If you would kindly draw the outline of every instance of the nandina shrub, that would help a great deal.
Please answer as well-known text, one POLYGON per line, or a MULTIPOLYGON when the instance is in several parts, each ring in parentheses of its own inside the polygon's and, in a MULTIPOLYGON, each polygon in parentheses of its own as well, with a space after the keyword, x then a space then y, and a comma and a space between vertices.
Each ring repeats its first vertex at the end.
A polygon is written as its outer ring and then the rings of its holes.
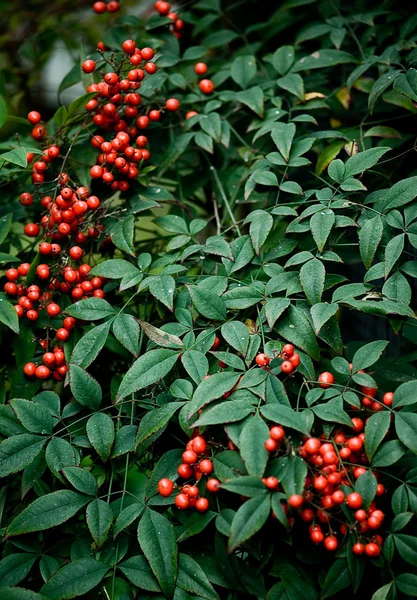
MULTIPOLYGON (((160 0, 147 18, 124 14, 118 2, 96 2, 90 14, 103 39, 86 51, 60 84, 60 92, 82 80, 87 93, 49 118, 35 102, 19 132, 3 142, 0 239, 5 291, 0 297, 2 355, 0 421, 0 509, 3 544, 0 571, 1 599, 138 598, 316 599, 333 597, 390 600, 417 596, 417 551, 415 513, 417 509, 417 400, 415 291, 417 234, 417 178, 414 155, 417 96, 417 19, 412 8, 388 0, 378 7, 364 0, 354 3, 295 0, 273 6, 246 1, 234 3, 203 0, 173 7, 160 0)), ((6 103, 12 112, 16 99, 8 93, 0 104, 0 123, 7 122, 6 103)), ((49 19, 66 20, 52 11, 49 19)))

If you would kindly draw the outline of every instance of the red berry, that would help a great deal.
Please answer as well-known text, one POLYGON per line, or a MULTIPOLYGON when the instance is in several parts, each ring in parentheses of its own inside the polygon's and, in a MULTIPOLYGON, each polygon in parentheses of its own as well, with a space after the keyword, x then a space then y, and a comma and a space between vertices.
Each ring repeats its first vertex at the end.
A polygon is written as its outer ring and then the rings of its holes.
POLYGON ((46 308, 47 312, 49 316, 54 317, 60 314, 61 310, 59 305, 55 303, 50 303, 46 308))
POLYGON ((197 511, 201 512, 205 512, 207 511, 209 507, 209 503, 207 499, 208 498, 199 498, 196 503, 195 507, 197 511))
POLYGON ((172 493, 174 486, 173 482, 169 479, 168 478, 164 478, 158 481, 158 492, 161 496, 166 497, 170 496, 172 493))
POLYGON ((165 104, 167 110, 170 111, 174 112, 178 110, 180 106, 180 102, 176 99, 174 98, 170 98, 169 100, 168 98, 165 104))
POLYGON ((189 506, 190 500, 188 496, 188 495, 181 493, 176 496, 175 500, 175 504, 179 509, 183 510, 188 508, 189 506))
POLYGON ((197 115, 198 113, 195 111, 188 111, 186 114, 186 119, 192 118, 192 117, 197 115))
POLYGON ((149 114, 149 119, 152 121, 157 121, 159 120, 161 115, 160 111, 156 110, 151 110, 149 114))
POLYGON ((107 9, 109 13, 114 13, 118 11, 120 7, 119 2, 115 1, 112 1, 107 4, 107 9))
POLYGON ((327 388, 334 383, 335 379, 333 374, 328 372, 324 372, 319 375, 318 381, 319 383, 321 388, 327 388))
POLYGON ((178 467, 177 471, 180 477, 184 479, 188 479, 192 476, 194 472, 190 465, 186 464, 182 464, 178 467))
POLYGON ((151 62, 147 62, 145 66, 145 71, 149 74, 153 74, 156 72, 157 68, 156 64, 151 62))
POLYGON ((214 493, 219 491, 220 483, 221 482, 217 479, 213 478, 207 481, 206 488, 208 491, 214 493))
POLYGON ((199 454, 203 454, 206 450, 207 448, 207 444, 205 440, 202 436, 196 436, 191 442, 192 449, 195 453, 199 454))
POLYGON ((27 118, 30 124, 35 125, 37 125, 41 120, 41 115, 39 112, 35 111, 30 111, 27 117, 27 118))
POLYGON ((197 460, 197 455, 194 451, 190 450, 186 450, 182 455, 182 457, 183 463, 190 464, 195 464, 197 460))
POLYGON ((199 87, 202 93, 206 94, 207 95, 211 94, 214 90, 214 85, 211 80, 207 79, 204 79, 199 82, 199 87))
POLYGON ((333 503, 337 505, 340 504, 342 504, 345 498, 345 495, 343 491, 341 490, 336 490, 331 496, 333 503))
POLYGON ((277 478, 273 476, 271 476, 265 479, 265 484, 268 489, 276 489, 279 483, 277 478))
POLYGON ((126 40, 122 43, 122 47, 125 53, 126 52, 128 54, 132 54, 134 53, 136 48, 136 44, 134 40, 128 39, 130 40, 126 40))
POLYGON ((347 495, 347 504, 349 507, 353 509, 357 509, 361 508, 362 504, 362 497, 359 493, 355 492, 353 492, 347 495))
POLYGON ((288 358, 292 356, 294 353, 294 346, 291 344, 285 344, 283 348, 283 352, 288 358))
POLYGON ((314 517, 314 513, 313 510, 309 509, 303 509, 305 510, 301 511, 300 515, 303 521, 308 522, 309 522, 313 521, 314 517))
POLYGON ((152 48, 146 47, 144 48, 142 48, 141 51, 140 50, 142 56, 145 61, 150 61, 154 56, 154 52, 152 48))
POLYGON ((268 366, 270 362, 270 358, 265 354, 261 353, 257 355, 255 360, 256 364, 262 367, 268 366))
POLYGON ((284 373, 290 373, 292 372, 294 368, 293 364, 289 361, 283 361, 281 364, 281 371, 284 373))
POLYGON ((288 502, 289 506, 290 506, 295 509, 297 509, 301 507, 304 501, 302 496, 297 494, 296 494, 289 496, 288 502))
POLYGON ((45 366, 42 365, 37 367, 36 366, 35 375, 38 379, 47 379, 50 375, 51 372, 49 368, 45 366))
POLYGON ((24 365, 23 371, 25 375, 31 377, 35 375, 36 370, 36 366, 34 363, 30 362, 24 365))
POLYGON ((79 260, 82 258, 83 254, 83 249, 78 246, 73 246, 70 250, 69 252, 70 256, 73 260, 79 260))
POLYGON ((304 447, 307 453, 311 455, 317 454, 320 450, 321 446, 321 442, 319 439, 315 438, 310 438, 305 442, 304 447))
POLYGON ((101 1, 98 1, 93 4, 93 9, 96 14, 102 14, 107 11, 107 7, 106 3, 101 1))
POLYGON ((68 340, 70 336, 70 332, 66 329, 65 328, 61 328, 57 330, 56 335, 57 339, 61 341, 66 341, 68 340))
POLYGON ((196 73, 200 75, 204 75, 207 71, 208 69, 207 64, 206 64, 202 62, 198 62, 194 67, 195 74, 196 73))
POLYGON ((199 469, 201 473, 205 474, 209 474, 213 472, 213 463, 208 459, 204 459, 200 461, 199 465, 199 469))
POLYGON ((367 556, 372 557, 377 557, 380 555, 381 551, 379 546, 375 543, 372 542, 365 545, 365 552, 367 556))
POLYGON ((337 549, 338 545, 338 541, 336 537, 334 536, 327 536, 324 541, 324 545, 327 551, 334 551, 337 549))
POLYGON ((388 392, 386 393, 385 393, 382 400, 385 406, 391 406, 393 401, 394 395, 394 393, 392 392, 388 392))
POLYGON ((280 426, 272 426, 269 432, 270 438, 271 438, 276 441, 279 441, 283 439, 285 435, 285 430, 280 426))
POLYGON ((271 438, 267 438, 264 444, 265 448, 268 452, 273 452, 277 449, 278 445, 276 441, 275 440, 271 438))
POLYGON ((90 73, 94 72, 96 65, 96 63, 92 60, 88 59, 82 63, 82 69, 84 72, 89 74, 90 73))
POLYGON ((220 344, 220 339, 217 335, 211 348, 209 349, 213 351, 217 349, 220 344))
POLYGON ((40 231, 40 229, 38 225, 34 223, 30 223, 26 225, 25 224, 24 231, 25 235, 29 237, 35 237, 39 235, 40 231))

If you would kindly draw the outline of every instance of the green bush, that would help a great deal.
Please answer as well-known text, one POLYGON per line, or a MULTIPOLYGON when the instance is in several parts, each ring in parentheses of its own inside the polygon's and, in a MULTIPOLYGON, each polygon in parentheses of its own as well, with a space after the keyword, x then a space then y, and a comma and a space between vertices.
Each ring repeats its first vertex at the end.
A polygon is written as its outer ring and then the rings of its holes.
POLYGON ((0 598, 7 600, 98 598, 114 600, 175 598, 298 600, 336 597, 390 600, 417 597, 417 550, 415 514, 417 507, 417 397, 415 293, 417 272, 417 174, 415 168, 417 93, 417 16, 413 8, 393 2, 298 0, 261 5, 252 1, 199 0, 172 9, 163 1, 148 12, 131 1, 130 10, 85 17, 63 1, 42 12, 38 2, 29 2, 21 19, 35 31, 3 57, 8 68, 0 85, 0 124, 5 132, 1 148, 0 256, 5 292, 0 294, 0 333, 3 352, 0 383, 0 512, 3 541, 0 565, 0 598), (82 82, 86 93, 52 115, 30 91, 58 39, 71 49, 76 63, 60 82, 59 94, 82 82), (79 30, 102 39, 98 47, 78 45, 79 30))

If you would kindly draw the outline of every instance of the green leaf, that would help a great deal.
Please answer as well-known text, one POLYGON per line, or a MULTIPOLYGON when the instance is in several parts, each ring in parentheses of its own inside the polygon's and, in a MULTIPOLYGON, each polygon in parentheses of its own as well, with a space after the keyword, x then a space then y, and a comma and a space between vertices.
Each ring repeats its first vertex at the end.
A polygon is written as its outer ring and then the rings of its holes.
POLYGON ((394 208, 397 208, 408 203, 417 197, 417 191, 416 186, 417 180, 417 176, 401 180, 392 186, 384 195, 384 212, 388 212, 394 208))
MULTIPOLYGON (((222 484, 222 489, 248 497, 255 497, 266 494, 267 490, 264 484, 258 476, 243 476, 237 477, 235 472, 233 474, 233 479, 227 479, 222 484)), ((222 480, 223 478, 218 472, 218 460, 216 457, 215 462, 215 472, 222 480)), ((242 467, 243 469, 243 462, 242 467)))
POLYGON ((149 411, 142 419, 139 426, 136 442, 137 446, 144 443, 147 440, 153 435, 164 428, 176 411, 184 405, 184 402, 169 402, 161 407, 149 411))
POLYGON ((313 69, 320 69, 341 64, 355 62, 355 58, 351 55, 343 51, 330 49, 323 49, 315 52, 308 56, 304 57, 296 62, 290 72, 298 72, 313 69))
POLYGON ((7 152, 0 154, 0 165, 1 161, 8 162, 16 165, 25 169, 27 165, 27 149, 19 147, 11 150, 7 152))
POLYGON ((223 294, 223 299, 227 308, 227 309, 240 310, 248 308, 256 304, 262 300, 262 296, 258 290, 253 286, 236 286, 223 294))
POLYGON ((345 164, 345 170, 344 179, 362 173, 366 170, 371 169, 385 153, 392 149, 388 147, 379 147, 378 148, 374 148, 359 153, 350 157, 345 164))
POLYGON ((100 584, 108 570, 108 566, 103 562, 98 561, 92 558, 81 558, 65 565, 54 574, 41 589, 41 593, 55 600, 60 600, 71 599, 77 596, 82 596, 100 584))
POLYGON ((0 218, 0 243, 3 243, 7 236, 8 236, 12 223, 13 217, 13 213, 8 213, 0 218))
POLYGON ((202 116, 200 120, 200 125, 203 131, 216 141, 219 142, 221 141, 222 133, 222 123, 220 115, 216 112, 212 112, 207 115, 202 116))
POLYGON ((130 215, 113 225, 110 234, 111 239, 115 246, 126 253, 134 256, 135 252, 133 243, 134 241, 134 235, 135 219, 134 215, 130 215))
POLYGON ((374 83, 370 92, 368 99, 368 108, 370 113, 372 114, 376 103, 385 90, 392 85, 397 76, 402 72, 394 69, 390 69, 379 77, 374 83))
POLYGON ((128 276, 134 277, 136 275, 141 272, 132 263, 126 260, 118 259, 111 259, 103 262, 94 267, 90 273, 91 275, 104 277, 110 279, 121 279, 128 276))
POLYGON ((188 350, 181 356, 181 361, 185 369, 194 382, 198 384, 201 382, 208 372, 209 366, 208 361, 206 357, 202 352, 194 350, 188 350))
POLYGON ((178 552, 175 532, 174 528, 167 518, 154 511, 148 509, 143 516, 139 524, 138 531, 138 541, 165 596, 169 598, 173 595, 177 576, 178 566, 178 552))
POLYGON ((264 306, 265 315, 269 326, 272 329, 275 323, 285 310, 289 307, 290 303, 289 299, 285 298, 279 298, 275 299, 268 299, 264 306))
POLYGON ((312 407, 312 411, 321 419, 325 421, 331 422, 335 422, 343 424, 351 427, 351 419, 343 409, 343 401, 341 397, 338 397, 324 404, 320 404, 312 407))
MULTIPOLYGON (((133 316, 125 313, 120 313, 115 319, 112 326, 113 328, 113 332, 117 340, 130 352, 137 358, 139 351, 139 323, 133 316)), ((71 361, 74 362, 72 355, 71 361)), ((82 340, 86 338, 83 336, 82 340)))
POLYGON ((388 341, 383 340, 379 341, 372 342, 361 347, 354 355, 352 361, 352 372, 356 373, 360 370, 364 370, 372 365, 377 362, 380 357, 388 344, 388 341))
POLYGON ((402 384, 397 388, 394 394, 393 403, 393 408, 398 408, 402 406, 412 405, 417 403, 417 381, 413 380, 402 384))
POLYGON ((303 80, 300 75, 296 74, 289 74, 284 77, 279 78, 277 81, 278 86, 296 96, 299 100, 303 101, 305 93, 303 80))
POLYGON ((405 234, 403 233, 396 236, 389 241, 385 249, 385 257, 384 261, 385 265, 385 278, 388 276, 395 264, 402 254, 404 248, 405 238, 405 234))
POLYGON ((97 412, 88 419, 86 426, 87 435, 90 442, 97 453, 105 461, 110 455, 115 435, 115 430, 113 421, 107 413, 97 412))
POLYGON ((265 448, 264 443, 269 436, 269 429, 262 418, 257 413, 255 416, 247 420, 239 436, 240 450, 241 456, 245 464, 247 470, 250 475, 254 475, 263 476, 268 458, 268 452, 265 448))
POLYGON ((270 512, 270 496, 266 494, 265 495, 253 498, 245 502, 236 513, 232 521, 231 530, 228 546, 229 552, 233 551, 241 544, 249 539, 262 528, 268 517, 270 512))
POLYGON ((16 311, 14 307, 10 302, 6 301, 2 298, 0 298, 0 322, 10 328, 14 333, 19 334, 19 320, 16 311))
POLYGON ((196 286, 188 286, 188 290, 190 294, 194 306, 200 314, 208 319, 224 321, 226 319, 227 311, 224 301, 214 291, 196 286))
POLYGON ((178 543, 183 541, 197 534, 202 532, 213 519, 217 514, 209 510, 208 512, 202 514, 200 513, 194 513, 189 516, 178 530, 177 528, 177 539, 178 543))
POLYGON ((70 364, 69 375, 70 383, 70 387, 76 401, 83 406, 87 406, 95 411, 100 406, 102 399, 102 391, 99 384, 88 372, 77 365, 70 364))
POLYGON ((371 219, 367 220, 361 228, 358 235, 359 239, 359 248, 363 263, 367 269, 370 269, 377 249, 382 238, 383 230, 383 223, 381 218, 379 215, 371 219))
POLYGON ((257 171, 253 174, 251 178, 255 183, 259 183, 259 185, 269 185, 278 186, 278 180, 276 175, 270 171, 264 169, 260 169, 262 170, 257 171))
POLYGON ((230 29, 223 29, 213 33, 207 36, 204 40, 203 44, 208 48, 213 48, 227 45, 229 43, 237 38, 238 34, 234 32, 230 29))
POLYGON ((368 129, 364 135, 364 138, 369 137, 394 138, 401 139, 402 135, 395 129, 391 127, 381 126, 375 126, 368 129))
POLYGON ((299 308, 290 305, 278 322, 275 328, 284 339, 299 347, 311 356, 315 360, 319 358, 319 349, 315 335, 309 321, 304 314, 299 308))
POLYGON ((326 243, 333 226, 335 222, 335 216, 332 210, 327 208, 323 208, 320 212, 315 213, 310 220, 310 228, 315 242, 319 251, 322 252, 326 243))
MULTIPOLYGON (((6 556, 0 561, 0 578, 2 586, 15 586, 27 576, 37 557, 37 554, 23 553, 14 553, 6 556)), ((2 596, 6 599, 8 596, 2 596)))
POLYGON ((236 321, 230 321, 221 326, 221 334, 225 341, 237 351, 244 355, 246 354, 249 342, 249 332, 247 327, 242 322, 236 321))
POLYGON ((403 534, 395 534, 394 538, 397 549, 402 558, 409 563, 417 567, 417 540, 414 536, 403 534))
POLYGON ((244 104, 256 113, 259 117, 263 118, 264 112, 264 93, 260 87, 253 87, 243 91, 239 92, 235 95, 235 99, 239 102, 244 104))
POLYGON ((107 539, 110 528, 113 521, 113 514, 109 505, 104 500, 96 499, 87 506, 86 515, 86 519, 87 525, 96 545, 99 550, 107 539))
POLYGON ((253 406, 248 403, 243 404, 241 400, 233 400, 221 403, 204 410, 200 418, 192 425, 197 427, 202 426, 226 423, 239 421, 245 418, 249 413, 253 411, 253 406))
POLYGON ((213 154, 214 151, 213 140, 210 136, 204 133, 200 132, 196 133, 196 134, 194 139, 197 145, 204 150, 212 154, 213 154))
POLYGON ((96 479, 90 472, 83 468, 78 467, 74 466, 67 466, 61 471, 65 477, 77 491, 81 492, 81 493, 93 496, 97 495, 98 488, 96 479))
POLYGON ((178 352, 166 349, 156 349, 148 352, 135 361, 132 366, 127 372, 123 378, 118 391, 117 396, 118 401, 132 393, 152 385, 167 375, 176 363, 178 358, 178 352))
POLYGON ((257 255, 259 255, 260 251, 268 236, 272 228, 273 224, 273 218, 270 214, 265 211, 256 211, 255 217, 251 218, 250 231, 250 235, 253 246, 257 255))
MULTIPOLYGON (((113 321, 108 321, 99 325, 95 326, 84 334, 75 346, 71 356, 70 362, 85 369, 95 360, 106 342, 112 322, 113 321)), ((117 317, 116 320, 125 315, 122 314, 117 317)))
POLYGON ((397 440, 393 440, 386 443, 381 446, 374 456, 374 459, 371 466, 377 467, 381 467, 390 466, 394 464, 404 455, 406 450, 404 446, 397 440))
POLYGON ((373 415, 367 420, 365 430, 365 451, 370 461, 372 461, 373 456, 383 440, 390 426, 390 414, 387 410, 373 415))
POLYGON ((326 274, 324 264, 318 259, 314 258, 303 265, 300 271, 300 279, 301 285, 309 301, 312 305, 320 302, 324 287, 325 276, 326 274))
POLYGON ((394 90, 406 96, 415 102, 417 102, 417 93, 416 69, 412 68, 405 73, 396 78, 393 86, 394 90))
POLYGON ((160 164, 160 168, 161 174, 175 161, 184 153, 192 139, 194 138, 195 133, 184 133, 183 135, 177 136, 168 148, 165 154, 163 159, 160 164))
POLYGON ((261 412, 264 417, 275 424, 279 424, 290 428, 305 434, 307 434, 308 430, 302 417, 301 414, 282 404, 274 404, 266 404, 261 408, 261 412))
POLYGON ((74 447, 69 442, 62 438, 54 437, 50 441, 47 447, 45 455, 46 463, 54 475, 59 476, 59 471, 65 467, 76 465, 79 461, 78 455, 74 447))
POLYGON ((193 595, 210 600, 218 600, 219 597, 213 588, 201 566, 191 557, 183 553, 179 553, 179 557, 177 584, 178 587, 193 595))
POLYGON ((27 467, 38 454, 46 443, 47 439, 39 436, 24 433, 19 435, 14 435, 6 439, 0 443, 0 477, 4 477, 10 474, 15 473, 27 467))
POLYGON ((141 555, 136 555, 119 564, 118 567, 129 581, 141 589, 152 592, 159 592, 160 588, 145 557, 141 555))
POLYGON ((54 426, 54 421, 49 411, 41 405, 31 401, 17 398, 11 401, 10 404, 18 419, 27 430, 34 433, 44 434, 51 434, 54 426))
POLYGON ((363 508, 368 509, 371 503, 374 499, 376 494, 377 488, 377 481, 374 475, 371 470, 368 470, 356 480, 355 485, 355 492, 357 492, 362 496, 363 502, 363 508))
POLYGON ((114 308, 105 300, 101 298, 94 297, 90 298, 87 298, 67 307, 65 312, 69 315, 82 320, 91 321, 99 320, 109 316, 113 316, 116 312, 114 308))
POLYGON ((286 162, 289 162, 290 152, 296 130, 296 127, 294 123, 284 123, 280 122, 275 124, 271 133, 271 137, 280 153, 286 162))
POLYGON ((402 411, 395 414, 395 427, 398 437, 403 444, 410 450, 415 454, 417 454, 417 439, 415 433, 417 426, 417 414, 411 413, 407 413, 402 411))
POLYGON ((132 504, 122 510, 117 518, 114 526, 113 535, 115 537, 122 531, 130 525, 137 519, 142 515, 145 509, 145 505, 137 503, 138 504, 132 504))
POLYGON ((321 598, 324 599, 334 596, 338 592, 350 586, 351 584, 351 578, 346 559, 337 559, 330 568, 323 584, 321 598))
POLYGON ((385 585, 378 589, 373 595, 371 599, 372 600, 386 600, 390 597, 389 595, 392 589, 393 583, 393 582, 390 583, 385 585))
POLYGON ((318 335, 323 326, 336 314, 339 308, 338 304, 318 303, 311 307, 310 311, 312 318, 316 335, 318 335))
POLYGON ((212 375, 200 383, 195 391, 189 406, 189 415, 191 416, 203 406, 214 400, 222 397, 224 393, 228 392, 233 388, 240 378, 239 374, 228 372, 223 372, 212 375))
POLYGON ((285 75, 294 63, 294 48, 291 46, 282 46, 275 51, 271 58, 271 62, 275 70, 281 75, 285 75))
POLYGON ((253 78, 256 74, 257 70, 256 63, 256 58, 252 55, 247 55, 245 56, 239 56, 235 58, 232 64, 231 69, 231 77, 242 89, 246 88, 248 84, 253 78))
POLYGON ((70 490, 60 490, 45 495, 38 498, 13 519, 5 533, 9 537, 39 531, 45 530, 63 523, 75 515, 91 498, 70 490))
POLYGON ((161 275, 156 277, 151 278, 149 282, 149 290, 151 294, 166 306, 173 312, 173 301, 175 289, 175 281, 173 277, 168 275, 161 275))
POLYGON ((417 575, 409 573, 403 573, 396 576, 395 579, 395 583, 399 590, 403 593, 409 596, 416 597, 417 595, 417 575))

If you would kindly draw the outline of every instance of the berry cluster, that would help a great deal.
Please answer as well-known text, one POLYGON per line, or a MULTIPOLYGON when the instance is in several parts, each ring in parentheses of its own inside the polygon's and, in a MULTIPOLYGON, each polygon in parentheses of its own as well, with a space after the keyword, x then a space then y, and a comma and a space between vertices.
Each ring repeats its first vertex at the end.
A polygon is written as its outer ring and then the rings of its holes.
MULTIPOLYGON (((37 365, 33 362, 29 362, 24 365, 23 372, 28 377, 35 377, 42 380, 48 379, 52 376, 56 381, 63 381, 67 372, 67 367, 64 353, 61 346, 55 346, 52 351, 45 352, 42 357, 42 364, 37 365)), ((43 348, 47 348, 47 340, 42 340, 41 345, 43 348)), ((71 317, 67 317, 69 320, 71 317)))
MULTIPOLYGON (((200 491, 198 487, 198 481, 205 475, 210 475, 213 471, 213 462, 209 459, 200 457, 207 454, 207 443, 202 436, 196 436, 187 443, 186 449, 182 455, 182 462, 178 468, 178 474, 180 478, 188 480, 192 478, 195 480, 194 484, 188 483, 178 488, 180 490, 175 499, 175 504, 178 509, 184 510, 190 508, 194 508, 200 512, 206 512, 209 507, 209 502, 207 498, 200 496, 200 491)), ((161 496, 168 497, 174 492, 174 482, 166 477, 158 481, 158 491, 161 496)), ((206 490, 212 493, 217 492, 221 483, 216 478, 209 478, 206 483, 206 490)))
POLYGON ((171 30, 178 40, 181 36, 181 32, 184 26, 184 22, 181 20, 176 12, 171 11, 171 7, 170 3, 162 0, 158 0, 154 5, 155 10, 161 15, 165 16, 173 21, 172 25, 169 26, 171 30))
POLYGON ((98 1, 93 4, 93 9, 96 14, 102 14, 106 12, 113 13, 118 12, 120 8, 120 3, 114 0, 111 0, 111 1, 107 3, 102 1, 98 1))
MULTIPOLYGON (((327 551, 335 551, 339 546, 338 532, 344 537, 349 533, 356 535, 357 540, 351 550, 356 554, 365 554, 370 557, 379 556, 383 540, 382 536, 374 532, 381 527, 385 514, 377 508, 374 500, 366 510, 363 506, 363 499, 360 493, 353 491, 353 482, 366 473, 368 462, 366 455, 362 452, 365 438, 363 431, 364 424, 361 419, 352 419, 354 436, 341 431, 336 432, 331 440, 310 437, 303 440, 303 444, 298 448, 298 453, 307 462, 308 472, 305 482, 303 494, 293 494, 288 499, 288 505, 284 505, 284 510, 288 513, 290 509, 297 512, 300 519, 306 523, 310 523, 309 530, 310 538, 315 544, 323 543, 327 551), (327 534, 322 531, 326 526, 327 534)), ((265 448, 274 455, 288 446, 289 440, 285 440, 285 429, 279 425, 275 425, 270 428, 270 436, 265 442, 265 448)), ((268 489, 282 491, 277 478, 272 476, 262 480, 268 489)), ((375 496, 382 496, 385 492, 385 487, 378 482, 375 496)), ((294 518, 289 518, 289 523, 294 524, 294 518)), ((379 474, 373 473, 377 479, 379 474)))

